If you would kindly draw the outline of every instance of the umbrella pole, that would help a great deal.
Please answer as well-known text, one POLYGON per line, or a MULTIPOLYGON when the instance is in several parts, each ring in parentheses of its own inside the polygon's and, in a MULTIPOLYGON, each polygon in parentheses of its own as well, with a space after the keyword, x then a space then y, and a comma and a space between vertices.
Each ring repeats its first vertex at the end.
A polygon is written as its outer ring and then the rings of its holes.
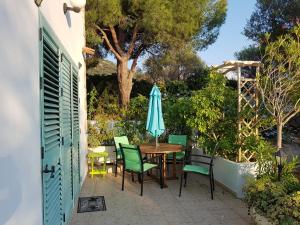
POLYGON ((156 147, 159 146, 158 140, 158 136, 156 136, 156 147))

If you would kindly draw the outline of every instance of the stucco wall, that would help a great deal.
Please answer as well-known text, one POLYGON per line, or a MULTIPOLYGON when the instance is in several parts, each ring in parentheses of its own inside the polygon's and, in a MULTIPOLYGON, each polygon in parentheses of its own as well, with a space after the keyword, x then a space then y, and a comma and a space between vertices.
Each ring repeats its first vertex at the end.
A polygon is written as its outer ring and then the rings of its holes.
MULTIPOLYGON (((39 85, 39 42, 38 38, 39 16, 39 11, 43 14, 75 62, 81 62, 83 66, 79 71, 80 81, 80 86, 81 148, 82 163, 83 162, 86 148, 86 107, 85 68, 81 51, 84 44, 84 22, 83 14, 70 13, 65 16, 62 9, 63 0, 44 0, 40 9, 35 5, 34 0, 13 1, 9 0, 0 0, 0 7, 0 224, 11 225, 42 225, 42 202, 40 136, 39 85)), ((81 170, 82 176, 86 173, 86 166, 84 162, 81 170)))

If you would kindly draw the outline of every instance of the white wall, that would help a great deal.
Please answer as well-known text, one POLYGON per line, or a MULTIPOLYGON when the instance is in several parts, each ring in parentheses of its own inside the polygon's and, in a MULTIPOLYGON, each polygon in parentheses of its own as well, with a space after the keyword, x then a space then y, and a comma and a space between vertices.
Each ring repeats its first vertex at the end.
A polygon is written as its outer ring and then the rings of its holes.
MULTIPOLYGON (((79 70, 80 85, 81 147, 82 161, 85 162, 86 138, 86 108, 85 67, 81 52, 84 45, 84 22, 83 14, 70 13, 65 17, 62 9, 64 1, 60 0, 44 0, 39 10, 33 0, 0 0, 0 7, 0 224, 11 225, 42 225, 42 201, 40 139, 39 70, 39 47, 38 32, 39 22, 38 15, 40 10, 52 27, 75 62, 81 62, 84 66, 79 70)), ((83 176, 86 172, 86 166, 83 162, 81 170, 83 176)))

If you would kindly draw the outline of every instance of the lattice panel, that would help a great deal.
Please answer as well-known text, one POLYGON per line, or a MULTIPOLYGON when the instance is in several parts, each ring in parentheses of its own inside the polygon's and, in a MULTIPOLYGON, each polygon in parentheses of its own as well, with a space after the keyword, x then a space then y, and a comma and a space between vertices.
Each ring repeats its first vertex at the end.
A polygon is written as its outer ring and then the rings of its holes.
POLYGON ((258 108, 259 106, 257 89, 256 84, 256 79, 252 78, 241 78, 241 71, 238 67, 238 103, 239 121, 238 125, 239 137, 239 143, 240 145, 238 162, 245 161, 249 162, 254 157, 254 153, 251 152, 243 147, 245 139, 246 138, 252 135, 258 135, 257 121, 258 119, 258 108))

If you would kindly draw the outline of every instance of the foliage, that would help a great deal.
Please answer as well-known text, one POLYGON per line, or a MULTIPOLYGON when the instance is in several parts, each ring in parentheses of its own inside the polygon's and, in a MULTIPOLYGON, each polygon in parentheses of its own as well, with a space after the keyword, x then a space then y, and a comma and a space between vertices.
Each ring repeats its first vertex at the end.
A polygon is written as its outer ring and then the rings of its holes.
POLYGON ((96 110, 98 102, 97 103, 97 98, 98 94, 96 89, 94 86, 93 89, 88 94, 88 119, 90 120, 94 117, 96 110))
POLYGON ((257 0, 255 11, 252 13, 251 17, 246 26, 244 30, 244 34, 250 39, 257 42, 264 41, 264 35, 268 32, 271 36, 271 40, 275 40, 279 36, 286 33, 299 22, 300 8, 300 0, 257 0))
POLYGON ((260 61, 261 59, 261 55, 260 48, 258 46, 254 45, 249 45, 249 46, 245 48, 238 52, 235 52, 234 55, 238 60, 249 61, 260 61))
POLYGON ((254 179, 249 181, 245 188, 245 200, 249 207, 254 207, 258 213, 264 215, 272 220, 276 224, 288 224, 293 225, 300 224, 300 214, 299 210, 300 206, 300 185, 299 181, 293 174, 289 172, 285 172, 282 177, 281 181, 277 181, 277 177, 275 176, 267 175, 263 176, 256 180, 254 179))
POLYGON ((89 124, 88 127, 88 146, 93 148, 102 145, 112 145, 113 143, 113 137, 118 135, 118 130, 111 127, 112 120, 111 120, 106 116, 101 115, 97 115, 97 119, 96 119, 94 124, 89 124))
POLYGON ((194 76, 206 68, 204 62, 198 57, 197 52, 190 47, 185 47, 177 48, 177 46, 173 46, 172 48, 165 51, 163 51, 159 54, 150 56, 145 62, 144 65, 146 72, 147 76, 148 76, 155 82, 174 80, 185 80, 189 77, 194 76))
POLYGON ((257 177, 261 177, 267 175, 274 175, 276 171, 275 172, 275 167, 274 165, 276 164, 274 154, 276 152, 276 148, 270 143, 262 138, 263 137, 258 137, 254 135, 251 135, 245 139, 245 149, 249 150, 251 152, 255 153, 255 158, 257 166, 257 177))
POLYGON ((263 58, 263 65, 260 76, 258 78, 258 85, 264 105, 265 107, 277 123, 277 147, 281 149, 282 143, 282 128, 288 121, 300 112, 300 52, 300 24, 289 34, 279 37, 277 41, 269 42, 269 36, 267 36, 267 45, 265 49, 265 54, 263 58))
POLYGON ((170 97, 168 98, 163 100, 163 110, 165 126, 167 131, 165 135, 167 136, 169 134, 174 134, 191 135, 191 128, 187 126, 186 122, 189 111, 190 106, 189 103, 189 98, 187 97, 170 97))
POLYGON ((237 144, 237 128, 236 124, 237 118, 237 95, 236 91, 226 86, 226 78, 219 74, 211 73, 209 76, 209 80, 207 86, 203 89, 195 92, 191 98, 190 103, 190 111, 187 117, 187 125, 193 129, 197 129, 200 133, 198 141, 201 146, 208 149, 213 149, 216 143, 219 143, 218 147, 222 150, 218 154, 234 160, 236 156, 237 144))
POLYGON ((123 106, 127 105, 129 102, 133 76, 136 71, 137 59, 147 51, 158 52, 171 46, 181 46, 187 43, 192 43, 193 47, 197 49, 202 49, 213 43, 216 39, 218 35, 220 26, 224 23, 227 7, 227 0, 192 0, 188 1, 142 0, 88 0, 86 7, 86 29, 87 43, 101 52, 104 50, 113 54, 116 58, 118 62, 118 77, 121 102, 123 106), (130 69, 128 69, 128 60, 133 60, 130 69), (100 48, 99 43, 103 43, 100 48))
POLYGON ((145 96, 139 95, 138 97, 132 98, 128 107, 126 111, 124 111, 124 115, 121 121, 118 122, 117 126, 121 131, 122 134, 127 135, 131 143, 138 144, 145 143, 149 142, 149 136, 147 136, 146 129, 147 114, 148 108, 148 100, 145 96))

